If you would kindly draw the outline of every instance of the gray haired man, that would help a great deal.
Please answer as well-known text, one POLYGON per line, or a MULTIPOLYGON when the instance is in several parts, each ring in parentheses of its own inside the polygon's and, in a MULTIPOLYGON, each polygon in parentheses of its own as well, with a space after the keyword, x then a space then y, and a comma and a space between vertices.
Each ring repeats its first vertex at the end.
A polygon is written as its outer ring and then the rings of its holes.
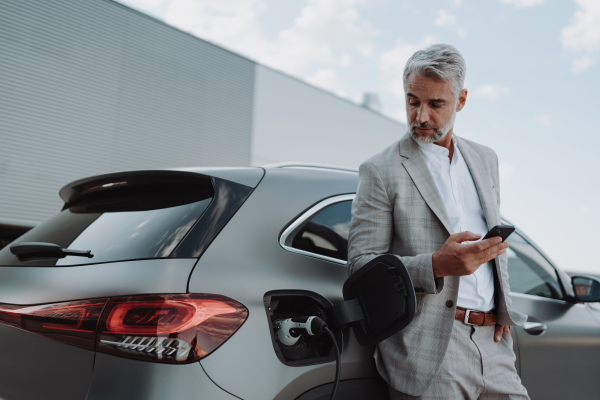
POLYGON ((417 311, 413 322, 402 331, 379 344, 375 354, 377 368, 389 385, 391 399, 529 399, 517 374, 509 327, 525 322, 526 316, 512 310, 505 252, 508 245, 497 238, 478 240, 492 227, 500 223, 500 201, 498 159, 493 150, 452 134, 456 114, 466 104, 467 90, 463 88, 466 66, 462 55, 451 45, 437 44, 415 53, 407 62, 404 72, 407 117, 410 129, 400 140, 360 165, 358 191, 353 203, 349 245, 348 273, 352 273, 381 253, 396 254, 409 271, 417 296, 417 311))

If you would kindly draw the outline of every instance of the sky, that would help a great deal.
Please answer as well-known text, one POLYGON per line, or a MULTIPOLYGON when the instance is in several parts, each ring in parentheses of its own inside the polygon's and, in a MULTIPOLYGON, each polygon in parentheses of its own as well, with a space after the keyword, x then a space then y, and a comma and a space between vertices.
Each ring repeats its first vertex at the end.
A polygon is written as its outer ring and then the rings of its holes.
POLYGON ((407 59, 417 50, 433 43, 450 43, 460 50, 467 62, 467 105, 457 116, 454 133, 493 148, 499 156, 501 179, 502 215, 526 232, 564 270, 600 274, 600 258, 596 256, 596 246, 600 246, 600 161, 600 134, 594 127, 600 118, 600 0, 590 0, 270 0, 119 0, 124 4, 194 35, 355 102, 360 102, 364 93, 376 93, 380 100, 382 114, 406 123, 402 71, 407 59))

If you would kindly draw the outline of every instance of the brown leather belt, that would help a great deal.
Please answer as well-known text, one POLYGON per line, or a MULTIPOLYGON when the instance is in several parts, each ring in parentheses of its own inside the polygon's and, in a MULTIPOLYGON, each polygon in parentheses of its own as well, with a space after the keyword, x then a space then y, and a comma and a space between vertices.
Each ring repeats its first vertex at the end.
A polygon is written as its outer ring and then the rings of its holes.
POLYGON ((484 312, 465 309, 456 307, 455 319, 463 322, 468 325, 488 326, 495 325, 497 320, 495 315, 490 312, 484 312))

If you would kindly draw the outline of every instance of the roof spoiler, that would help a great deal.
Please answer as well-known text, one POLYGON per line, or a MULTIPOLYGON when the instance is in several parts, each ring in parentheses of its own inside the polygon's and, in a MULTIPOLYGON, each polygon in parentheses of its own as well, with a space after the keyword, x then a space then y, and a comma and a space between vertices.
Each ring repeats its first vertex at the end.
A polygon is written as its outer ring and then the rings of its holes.
POLYGON ((115 189, 121 189, 148 186, 173 185, 207 184, 211 177, 193 172, 162 170, 150 170, 148 171, 137 171, 114 173, 95 176, 82 179, 69 183, 59 190, 59 195, 65 203, 64 209, 69 207, 83 197, 105 191, 115 189))

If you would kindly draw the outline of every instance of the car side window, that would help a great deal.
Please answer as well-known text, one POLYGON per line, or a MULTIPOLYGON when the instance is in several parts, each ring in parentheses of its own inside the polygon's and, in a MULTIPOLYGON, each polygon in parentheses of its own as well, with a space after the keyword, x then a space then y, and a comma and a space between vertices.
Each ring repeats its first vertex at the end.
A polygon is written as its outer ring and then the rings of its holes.
POLYGON ((509 284, 512 292, 526 294, 555 299, 563 299, 564 295, 555 270, 549 262, 530 244, 522 237, 514 232, 507 240, 511 246, 507 249, 508 261, 509 284))
POLYGON ((351 212, 352 200, 338 202, 321 210, 310 219, 295 235, 292 241, 291 247, 301 250, 345 261, 347 261, 348 243, 348 237, 351 219, 351 212))

